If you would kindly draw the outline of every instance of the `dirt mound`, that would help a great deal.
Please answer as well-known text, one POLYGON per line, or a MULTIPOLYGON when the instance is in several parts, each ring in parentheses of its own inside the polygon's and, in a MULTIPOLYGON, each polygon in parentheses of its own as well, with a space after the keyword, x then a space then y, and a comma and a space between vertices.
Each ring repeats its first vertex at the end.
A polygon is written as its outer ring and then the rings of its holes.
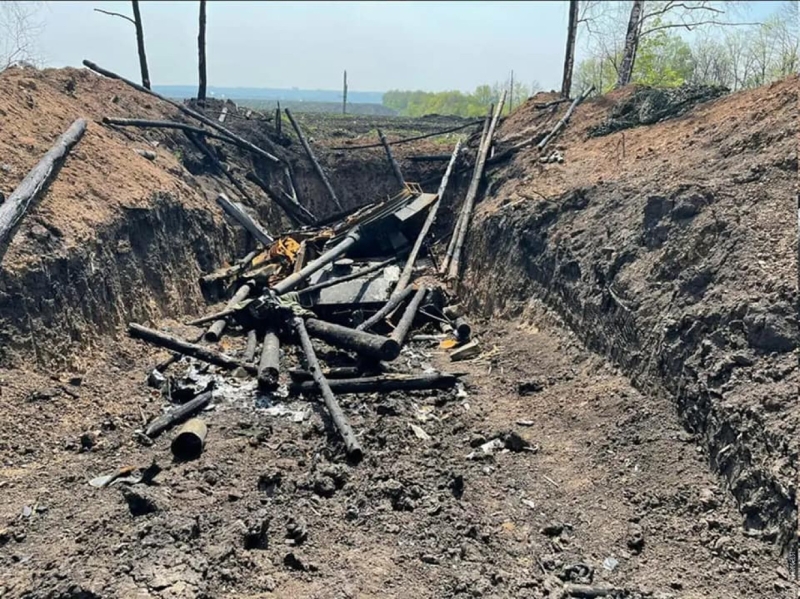
MULTIPOLYGON (((672 395, 688 429, 703 436, 710 464, 722 474, 743 508, 746 529, 789 546, 796 534, 796 486, 798 446, 793 432, 800 423, 797 399, 797 263, 796 259, 797 105, 798 78, 794 76, 766 87, 742 92, 697 105, 683 115, 649 126, 639 126, 598 137, 589 136, 611 116, 636 103, 630 88, 581 104, 565 132, 553 145, 565 158, 564 164, 542 164, 535 149, 521 150, 509 164, 494 169, 492 193, 481 205, 470 255, 471 271, 463 286, 473 293, 474 305, 488 311, 517 311, 531 293, 545 300, 588 345, 609 355, 645 389, 664 389, 672 395)), ((502 126, 506 136, 518 126, 548 129, 552 124, 538 125, 541 112, 528 105, 502 126)))

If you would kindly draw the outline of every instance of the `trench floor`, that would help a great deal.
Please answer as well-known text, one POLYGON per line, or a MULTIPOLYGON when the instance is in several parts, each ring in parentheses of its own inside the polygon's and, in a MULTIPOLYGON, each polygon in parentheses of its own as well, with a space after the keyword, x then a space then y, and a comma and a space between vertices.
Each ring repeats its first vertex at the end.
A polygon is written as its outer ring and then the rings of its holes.
POLYGON ((126 338, 90 355, 79 385, 74 373, 0 371, 0 597, 308 597, 323 598, 559 597, 563 580, 624 588, 623 597, 723 598, 788 597, 797 594, 772 546, 767 540, 744 536, 737 507, 709 470, 699 444, 680 427, 669 399, 639 394, 607 361, 587 351, 543 309, 534 308, 524 320, 475 323, 484 353, 472 361, 453 363, 434 345, 417 344, 400 359, 467 374, 465 393, 406 393, 342 397, 345 410, 363 443, 365 458, 360 465, 347 465, 317 403, 296 401, 288 407, 306 412, 302 423, 253 407, 252 395, 241 389, 205 415, 210 427, 205 453, 193 462, 172 463, 167 433, 148 448, 135 440, 134 431, 163 406, 159 394, 145 385, 145 372, 165 355, 126 338), (87 480, 125 465, 145 466, 155 459, 162 468, 155 485, 131 487, 153 505, 153 512, 133 517, 119 486, 96 490, 87 480), (531 445, 529 449, 484 455, 479 445, 512 430, 531 445))

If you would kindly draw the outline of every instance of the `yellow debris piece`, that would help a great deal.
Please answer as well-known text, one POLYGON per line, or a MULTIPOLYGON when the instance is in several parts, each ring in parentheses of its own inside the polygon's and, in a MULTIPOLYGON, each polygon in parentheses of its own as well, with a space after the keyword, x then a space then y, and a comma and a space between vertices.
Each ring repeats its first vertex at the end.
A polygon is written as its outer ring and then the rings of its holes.
POLYGON ((442 349, 451 349, 457 346, 459 342, 455 339, 450 338, 446 339, 445 339, 441 342, 439 347, 442 349))

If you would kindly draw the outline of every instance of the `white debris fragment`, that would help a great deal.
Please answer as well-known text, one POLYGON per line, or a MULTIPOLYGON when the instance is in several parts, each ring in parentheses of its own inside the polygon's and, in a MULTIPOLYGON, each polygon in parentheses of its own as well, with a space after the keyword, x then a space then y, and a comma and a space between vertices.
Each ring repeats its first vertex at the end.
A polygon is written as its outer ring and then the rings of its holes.
POLYGON ((409 426, 417 437, 422 440, 430 440, 431 437, 420 427, 414 424, 409 423, 409 426))

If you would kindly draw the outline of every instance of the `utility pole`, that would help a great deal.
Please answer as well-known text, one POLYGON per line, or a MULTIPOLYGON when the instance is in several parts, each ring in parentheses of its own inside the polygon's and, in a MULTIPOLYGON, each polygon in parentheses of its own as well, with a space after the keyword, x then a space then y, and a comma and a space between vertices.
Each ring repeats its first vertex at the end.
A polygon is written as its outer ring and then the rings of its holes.
POLYGON ((344 70, 343 81, 343 96, 342 115, 346 114, 347 96, 347 72, 348 71, 344 70))

